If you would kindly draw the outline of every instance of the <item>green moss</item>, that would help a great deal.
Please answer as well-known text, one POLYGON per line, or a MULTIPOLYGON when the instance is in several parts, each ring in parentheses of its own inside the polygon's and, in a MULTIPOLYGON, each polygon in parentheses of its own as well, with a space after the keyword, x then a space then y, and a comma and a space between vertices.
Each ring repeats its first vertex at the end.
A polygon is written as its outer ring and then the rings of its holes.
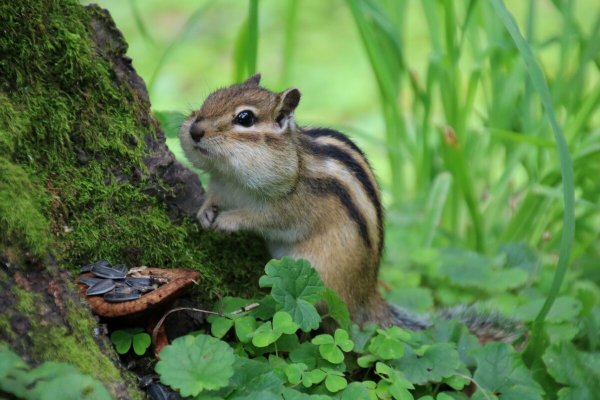
POLYGON ((47 200, 46 193, 38 186, 31 182, 28 175, 23 168, 7 161, 4 157, 0 156, 0 204, 0 231, 4 232, 0 240, 1 244, 4 240, 4 245, 16 244, 27 248, 36 256, 42 256, 48 251, 49 239, 49 223, 42 210, 44 204, 47 200))
MULTIPOLYGON (((93 376, 108 385, 113 384, 122 380, 120 372, 109 358, 101 352, 100 348, 94 339, 93 331, 96 323, 81 305, 75 304, 68 299, 64 299, 66 313, 64 324, 46 320, 44 307, 39 305, 44 304, 42 296, 27 291, 15 285, 12 290, 17 300, 15 307, 18 312, 27 318, 31 325, 29 336, 31 343, 30 355, 38 362, 58 360, 75 365, 82 372, 93 376)), ((133 388, 129 394, 134 398, 139 398, 140 394, 133 388)), ((11 331, 10 324, 7 320, 7 331, 11 331)), ((5 324, 0 319, 0 331, 5 324)), ((113 394, 116 394, 113 387, 113 394)), ((130 381, 134 381, 133 377, 130 381)))
MULTIPOLYGON (((9 341, 13 341, 16 339, 16 335, 13 330, 9 319, 8 315, 4 314, 0 314, 0 338, 7 338, 5 339, 9 341)), ((0 345, 2 342, 2 340, 0 340, 0 345)))
MULTIPOLYGON (((25 315, 31 315, 36 313, 36 295, 35 294, 25 290, 18 286, 15 286, 11 289, 16 297, 17 301, 16 309, 21 313, 25 315)), ((37 304, 40 304, 39 301, 37 304)))

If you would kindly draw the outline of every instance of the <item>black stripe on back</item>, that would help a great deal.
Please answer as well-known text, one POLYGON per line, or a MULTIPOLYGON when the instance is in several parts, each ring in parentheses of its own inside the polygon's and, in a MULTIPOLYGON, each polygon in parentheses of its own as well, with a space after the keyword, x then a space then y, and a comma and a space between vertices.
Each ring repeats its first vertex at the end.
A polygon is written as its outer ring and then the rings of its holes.
POLYGON ((306 178, 304 180, 312 192, 318 195, 335 195, 341 202, 349 216, 358 226, 359 232, 361 238, 369 249, 373 246, 368 234, 367 224, 364 217, 360 212, 354 203, 348 191, 341 182, 334 178, 306 178))
MULTIPOLYGON (((363 188, 376 210, 378 227, 379 244, 378 249, 378 254, 380 254, 383 246, 383 211, 376 189, 364 168, 356 160, 352 155, 340 147, 330 144, 321 144, 311 140, 302 140, 303 144, 310 153, 323 158, 331 158, 343 164, 361 184, 363 188)), ((335 132, 344 137, 346 136, 335 132)))
POLYGON ((328 128, 314 128, 312 129, 303 129, 302 133, 313 138, 324 137, 329 137, 334 138, 344 143, 362 156, 366 160, 365 154, 363 152, 351 139, 342 133, 328 128))

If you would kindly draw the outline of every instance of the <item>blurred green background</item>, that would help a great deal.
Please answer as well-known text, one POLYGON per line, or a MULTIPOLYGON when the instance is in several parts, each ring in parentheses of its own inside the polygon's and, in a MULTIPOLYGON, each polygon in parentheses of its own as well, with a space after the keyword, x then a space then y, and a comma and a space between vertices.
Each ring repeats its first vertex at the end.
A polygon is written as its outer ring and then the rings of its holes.
MULTIPOLYGON (((492 6, 495 1, 383 0, 298 0, 276 1, 106 0, 97 2, 109 10, 130 45, 128 55, 147 84, 155 112, 174 111, 185 114, 201 105, 204 98, 214 89, 243 79, 255 69, 263 74, 262 84, 275 91, 298 86, 303 96, 295 117, 301 125, 334 127, 348 134, 366 151, 382 186, 387 213, 386 246, 384 276, 394 287, 417 288, 425 281, 434 281, 439 274, 455 283, 461 279, 439 269, 440 249, 452 247, 483 254, 490 269, 504 264, 493 261, 498 256, 522 258, 547 267, 540 271, 528 264, 528 276, 507 286, 479 288, 499 299, 506 288, 525 287, 530 298, 542 297, 549 290, 561 242, 564 206, 561 175, 566 173, 565 165, 561 166, 553 133, 539 95, 540 84, 530 80, 531 69, 492 6)), ((566 210, 577 227, 570 261, 573 277, 600 281, 597 265, 600 261, 600 131, 599 127, 600 7, 596 0, 566 1, 509 0, 505 2, 544 73, 555 112, 573 161, 575 204, 566 210)), ((162 114, 170 148, 181 157, 176 137, 177 123, 162 114)), ((445 303, 476 298, 473 293, 439 291, 435 301, 445 303)), ((400 303, 422 298, 413 308, 423 309, 430 305, 433 296, 410 292, 412 297, 398 295, 400 303)), ((526 300, 511 296, 506 307, 526 300)), ((483 279, 473 285, 494 286, 483 279)))

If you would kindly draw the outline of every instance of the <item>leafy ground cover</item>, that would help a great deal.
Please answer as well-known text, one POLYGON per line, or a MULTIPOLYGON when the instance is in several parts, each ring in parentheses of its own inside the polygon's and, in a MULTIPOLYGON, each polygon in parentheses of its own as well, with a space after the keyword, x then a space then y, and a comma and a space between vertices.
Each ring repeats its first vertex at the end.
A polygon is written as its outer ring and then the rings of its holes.
MULTIPOLYGON (((581 301, 573 297, 565 297, 556 302, 551 312, 547 346, 538 354, 522 353, 507 343, 491 342, 482 345, 460 322, 435 317, 431 327, 423 331, 407 331, 397 327, 382 329, 372 326, 362 328, 350 323, 347 310, 339 298, 324 286, 314 269, 305 261, 286 258, 269 262, 260 281, 261 286, 270 288, 270 293, 258 301, 260 306, 244 313, 233 312, 250 304, 251 300, 228 297, 218 307, 224 314, 210 317, 211 332, 196 332, 177 339, 163 350, 156 368, 162 382, 177 390, 184 396, 196 399, 326 399, 330 398, 347 399, 535 399, 550 398, 573 399, 593 399, 600 371, 596 355, 576 348, 570 341, 573 333, 569 321, 581 312, 581 301), (328 327, 327 334, 318 329, 319 325, 328 327), (322 305, 320 314, 315 306, 319 301, 322 305)), ((520 312, 526 321, 541 307, 541 303, 525 307, 520 312)))

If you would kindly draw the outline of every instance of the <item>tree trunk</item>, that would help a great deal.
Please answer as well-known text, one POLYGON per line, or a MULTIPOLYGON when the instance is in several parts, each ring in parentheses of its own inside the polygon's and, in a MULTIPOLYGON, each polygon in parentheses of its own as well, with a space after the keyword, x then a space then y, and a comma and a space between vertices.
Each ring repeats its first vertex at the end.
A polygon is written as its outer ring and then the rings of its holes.
POLYGON ((146 87, 125 55, 127 45, 107 12, 95 6, 84 7, 72 0, 0 0, 0 308, 0 340, 32 365, 48 360, 68 362, 101 380, 117 398, 140 398, 131 374, 123 370, 109 340, 97 327, 97 323, 74 285, 77 267, 99 259, 135 266, 193 268, 201 274, 201 284, 191 292, 195 303, 211 302, 215 295, 253 295, 266 257, 263 244, 254 237, 202 232, 192 217, 203 202, 204 191, 196 175, 177 162, 165 144, 164 135, 151 113, 146 87))

